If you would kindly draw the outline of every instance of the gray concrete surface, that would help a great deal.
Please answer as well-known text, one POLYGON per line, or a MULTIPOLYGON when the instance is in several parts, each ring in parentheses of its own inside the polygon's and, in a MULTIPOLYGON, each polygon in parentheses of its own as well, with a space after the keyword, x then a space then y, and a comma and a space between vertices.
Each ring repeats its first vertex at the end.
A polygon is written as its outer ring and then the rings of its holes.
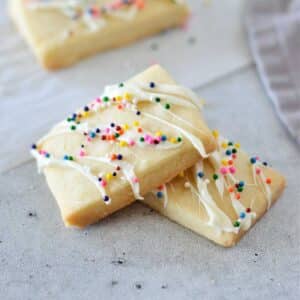
POLYGON ((248 68, 197 91, 207 100, 206 117, 211 127, 219 128, 226 136, 240 141, 250 154, 257 154, 274 165, 286 175, 288 182, 288 187, 282 198, 234 249, 224 249, 165 219, 149 209, 138 203, 85 230, 66 230, 62 224, 56 204, 47 187, 43 177, 37 174, 35 164, 30 162, 7 172, 0 179, 0 299, 150 299, 300 299, 300 257, 299 221, 300 205, 300 152, 276 118, 272 106, 264 94, 256 76, 254 68, 248 68))

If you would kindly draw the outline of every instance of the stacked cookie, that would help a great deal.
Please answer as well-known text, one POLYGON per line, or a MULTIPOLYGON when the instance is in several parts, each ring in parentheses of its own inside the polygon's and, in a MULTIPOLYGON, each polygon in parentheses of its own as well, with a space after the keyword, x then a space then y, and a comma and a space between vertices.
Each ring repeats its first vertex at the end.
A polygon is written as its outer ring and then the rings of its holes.
POLYGON ((284 189, 285 183, 284 177, 256 157, 249 158, 241 149, 239 144, 221 137, 217 131, 211 132, 205 123, 199 109, 197 96, 191 91, 176 84, 166 71, 156 65, 128 81, 106 87, 101 95, 77 111, 72 113, 32 147, 31 153, 36 159, 40 170, 44 172, 49 186, 60 208, 63 220, 67 226, 84 227, 99 220, 137 200, 141 200, 172 220, 224 246, 233 246, 240 238, 271 206, 278 198, 284 189))
POLYGON ((189 12, 185 0, 9 0, 11 16, 19 30, 33 50, 39 61, 45 68, 53 70, 69 66, 84 58, 109 49, 120 47, 140 39, 173 27, 181 26, 187 19, 189 12))

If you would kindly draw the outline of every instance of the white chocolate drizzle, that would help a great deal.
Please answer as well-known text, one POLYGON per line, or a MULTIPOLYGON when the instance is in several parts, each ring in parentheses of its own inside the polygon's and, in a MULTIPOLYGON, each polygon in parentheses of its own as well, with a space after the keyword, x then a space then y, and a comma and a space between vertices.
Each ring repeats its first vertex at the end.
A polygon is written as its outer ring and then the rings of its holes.
MULTIPOLYGON (((140 194, 140 189, 139 180, 135 174, 133 165, 127 161, 122 160, 114 161, 107 157, 90 156, 86 150, 80 150, 76 161, 65 159, 58 159, 53 157, 43 149, 39 149, 41 144, 45 143, 48 139, 63 135, 70 133, 75 134, 82 134, 87 137, 87 143, 91 143, 95 137, 96 139, 109 130, 109 125, 99 124, 92 129, 87 121, 77 118, 78 114, 82 114, 80 111, 67 120, 60 123, 47 135, 40 139, 37 146, 31 152, 36 159, 40 170, 51 165, 58 165, 75 169, 95 184, 100 192, 102 197, 109 198, 105 193, 105 189, 98 181, 103 179, 92 175, 90 168, 81 164, 85 159, 92 161, 105 163, 114 167, 120 166, 123 174, 130 185, 136 199, 144 199, 140 194)), ((165 101, 174 105, 184 106, 192 108, 196 108, 195 104, 185 98, 192 97, 192 101, 196 101, 196 95, 183 88, 165 84, 154 84, 155 88, 146 85, 141 83, 131 83, 106 87, 103 95, 83 110, 86 111, 97 112, 98 110, 105 109, 114 104, 122 103, 122 108, 135 112, 139 111, 137 106, 139 102, 148 101, 154 103, 158 102, 154 100, 159 96, 165 101), (121 102, 108 101, 108 99, 115 99, 121 97, 121 102), (154 89, 153 93, 149 92, 148 89, 154 89), (131 99, 126 99, 126 95, 131 99), (100 100, 107 98, 107 100, 100 100)), ((153 134, 145 130, 137 131, 136 128, 127 128, 122 134, 118 136, 118 143, 128 145, 143 147, 153 147, 159 150, 163 150, 176 148, 182 146, 181 137, 173 138, 169 141, 165 136, 159 136, 153 140, 153 134), (145 138, 141 139, 141 131, 145 138)), ((139 118, 149 118, 170 128, 174 129, 187 138, 203 157, 207 156, 205 149, 200 139, 182 128, 174 124, 149 113, 143 112, 139 118)), ((181 118, 174 113, 168 111, 172 118, 179 121, 196 130, 200 131, 189 122, 181 118)), ((164 205, 167 205, 168 199, 167 188, 163 185, 164 201, 164 205)), ((85 143, 80 147, 86 147, 85 143)), ((131 151, 130 146, 127 150, 131 151)), ((114 140, 109 142, 113 144, 114 140)), ((104 203, 110 203, 110 200, 104 203)))
MULTIPOLYGON (((106 193, 105 194, 105 189, 100 185, 98 181, 98 177, 93 175, 88 166, 83 166, 76 162, 65 160, 58 159, 51 157, 44 157, 46 156, 40 154, 37 150, 31 150, 31 152, 32 156, 36 159, 39 173, 41 173, 45 167, 52 166, 57 166, 70 168, 75 170, 82 174, 85 177, 91 182, 92 182, 100 193, 103 199, 105 197, 106 193)), ((111 199, 110 201, 105 201, 105 204, 110 204, 111 199)))
MULTIPOLYGON (((253 221, 256 217, 256 213, 252 211, 253 199, 248 209, 244 206, 240 200, 236 198, 234 193, 228 192, 231 204, 237 216, 236 222, 232 223, 231 219, 220 209, 207 188, 211 180, 204 177, 202 160, 193 167, 193 175, 196 182, 196 189, 188 178, 184 185, 185 188, 189 188, 205 209, 208 219, 206 225, 215 229, 217 233, 224 232, 231 232, 237 234, 242 230, 247 231, 251 226, 253 221)), ((229 190, 230 186, 238 184, 240 181, 231 173, 222 174, 218 172, 222 166, 223 154, 222 144, 224 143, 228 144, 228 141, 222 137, 218 137, 219 150, 216 151, 210 154, 208 158, 218 176, 214 181, 214 183, 222 201, 225 201, 224 196, 225 191, 229 190)), ((255 163, 252 166, 254 184, 250 183, 242 183, 246 186, 258 186, 262 184, 267 203, 267 209, 270 208, 272 201, 272 193, 270 187, 266 182, 267 180, 262 169, 263 164, 255 159, 255 163), (257 165, 260 168, 258 174, 256 170, 257 165), (257 177, 260 179, 258 183, 257 177)))

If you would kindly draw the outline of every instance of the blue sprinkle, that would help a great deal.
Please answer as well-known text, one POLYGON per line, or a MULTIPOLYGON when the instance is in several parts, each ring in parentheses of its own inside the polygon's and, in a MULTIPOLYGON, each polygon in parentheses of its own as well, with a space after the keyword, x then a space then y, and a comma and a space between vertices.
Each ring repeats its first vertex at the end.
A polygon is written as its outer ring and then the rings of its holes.
POLYGON ((241 214, 240 212, 240 218, 243 219, 247 216, 246 215, 243 211, 241 214))
POLYGON ((96 136, 97 135, 93 132, 91 132, 90 135, 91 138, 95 138, 96 136))
POLYGON ((166 135, 162 135, 161 138, 162 141, 166 141, 167 140, 167 136, 166 135))
POLYGON ((256 163, 256 158, 254 157, 253 156, 250 160, 251 163, 254 164, 256 163))
POLYGON ((244 187, 245 183, 242 181, 239 182, 239 187, 244 187))
POLYGON ((47 153, 45 154, 46 158, 49 158, 51 156, 49 155, 51 154, 47 153))
POLYGON ((226 150, 225 154, 229 156, 233 153, 232 152, 231 150, 226 150))
POLYGON ((68 155, 64 155, 64 160, 68 160, 69 159, 68 155))
POLYGON ((36 144, 34 144, 30 147, 33 149, 36 149, 37 148, 36 144))
POLYGON ((156 195, 157 195, 157 198, 162 198, 163 196, 163 192, 159 191, 158 191, 156 195))
POLYGON ((155 88, 155 83, 154 82, 150 82, 149 86, 151 87, 149 88, 155 88))
POLYGON ((265 166, 268 166, 268 163, 267 162, 263 162, 264 167, 265 166))
POLYGON ((109 200, 109 198, 106 194, 103 200, 106 202, 110 201, 109 200))
POLYGON ((123 156, 120 154, 118 154, 117 158, 118 160, 122 160, 123 156))
POLYGON ((202 172, 198 172, 198 174, 197 174, 199 178, 203 178, 204 177, 204 173, 202 172))

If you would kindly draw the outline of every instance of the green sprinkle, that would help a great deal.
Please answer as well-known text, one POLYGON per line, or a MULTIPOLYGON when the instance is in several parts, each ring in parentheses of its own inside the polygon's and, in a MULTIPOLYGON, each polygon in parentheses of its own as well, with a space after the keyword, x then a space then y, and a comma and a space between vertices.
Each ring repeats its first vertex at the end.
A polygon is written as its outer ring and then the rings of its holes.
POLYGON ((67 117, 67 122, 71 122, 73 119, 69 117, 68 119, 67 117))
POLYGON ((237 188, 238 192, 243 192, 243 187, 239 187, 237 188))
POLYGON ((104 102, 108 102, 109 101, 109 97, 105 96, 104 95, 103 100, 104 102))
POLYGON ((124 87, 124 85, 125 84, 121 83, 120 82, 119 87, 124 87))
POLYGON ((233 146, 233 142, 228 142, 228 146, 233 146))
POLYGON ((115 135, 113 135, 117 138, 121 136, 120 135, 119 133, 115 133, 115 135))
POLYGON ((234 227, 239 227, 240 226, 240 222, 238 221, 236 221, 233 223, 234 227))
POLYGON ((177 142, 181 142, 182 140, 181 136, 180 138, 179 136, 177 139, 177 142))
POLYGON ((232 153, 237 153, 237 149, 233 148, 232 151, 232 153))
POLYGON ((220 177, 216 174, 213 174, 213 179, 216 180, 220 177))
POLYGON ((69 160, 72 161, 74 160, 72 156, 69 156, 69 160))
POLYGON ((156 97, 155 100, 158 104, 161 100, 159 97, 156 97))
POLYGON ((75 125, 71 125, 70 128, 72 130, 76 130, 76 126, 75 125))
POLYGON ((144 137, 141 137, 140 140, 140 142, 144 142, 144 137))
POLYGON ((168 104, 165 104, 165 109, 168 109, 166 110, 170 109, 171 105, 170 107, 170 104, 166 103, 168 104))

